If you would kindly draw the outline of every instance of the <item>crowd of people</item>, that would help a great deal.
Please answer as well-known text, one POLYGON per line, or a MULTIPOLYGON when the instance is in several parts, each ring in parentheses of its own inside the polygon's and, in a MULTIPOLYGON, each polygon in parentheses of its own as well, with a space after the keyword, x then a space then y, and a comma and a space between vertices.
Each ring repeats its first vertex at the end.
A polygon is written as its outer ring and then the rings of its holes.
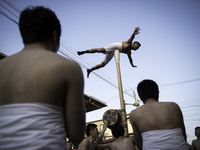
MULTIPOLYGON (((100 134, 98 130, 97 125, 93 124, 86 125, 85 118, 84 87, 84 83, 82 71, 79 65, 74 61, 65 58, 56 54, 59 48, 61 31, 61 27, 60 22, 54 12, 48 8, 40 6, 28 7, 20 13, 19 28, 25 46, 21 51, 0 61, 0 142, 0 150, 28 150, 32 149, 36 150, 53 149, 57 149, 61 150, 72 149, 72 143, 79 150, 93 150, 97 149, 112 150, 120 150, 124 149, 129 150, 148 150, 152 149, 159 150, 188 150, 187 140, 182 112, 179 106, 173 102, 159 102, 159 89, 157 84, 152 80, 144 80, 139 83, 137 87, 138 94, 144 105, 132 111, 130 115, 130 119, 134 134, 134 139, 124 134, 124 128, 119 123, 109 127, 112 132, 113 138, 107 140, 103 140, 104 134, 108 126, 106 121, 100 134), (71 140, 66 142, 66 136, 71 140), (88 136, 84 139, 85 134, 88 136)), ((140 32, 137 27, 129 40, 121 44, 121 51, 127 54, 131 64, 134 68, 130 55, 132 50, 137 50, 140 46, 139 42, 132 43, 134 36, 140 32)), ((196 127, 195 132, 197 139, 192 141, 191 150, 200 150, 200 127, 196 127)), ((102 52, 107 53, 104 47, 102 52)), ((88 76, 91 71, 97 68, 88 71, 88 76)))

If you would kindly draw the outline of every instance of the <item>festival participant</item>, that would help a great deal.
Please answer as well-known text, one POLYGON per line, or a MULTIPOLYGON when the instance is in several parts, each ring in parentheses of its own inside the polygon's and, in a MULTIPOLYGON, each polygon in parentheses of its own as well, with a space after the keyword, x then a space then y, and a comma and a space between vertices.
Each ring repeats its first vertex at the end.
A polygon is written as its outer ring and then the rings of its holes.
POLYGON ((133 129, 136 142, 137 145, 140 150, 148 150, 152 149, 159 150, 167 150, 165 149, 174 150, 188 150, 188 147, 186 143, 186 136, 185 127, 181 110, 177 104, 173 102, 158 102, 159 94, 158 85, 154 81, 150 80, 143 80, 138 84, 137 89, 140 99, 143 101, 144 105, 132 111, 130 115, 130 118, 133 129))
POLYGON ((107 122, 103 125, 103 129, 101 133, 100 133, 99 132, 96 124, 88 124, 86 128, 86 132, 87 138, 84 139, 80 144, 78 150, 94 150, 96 146, 97 145, 102 142, 103 137, 108 125, 107 122), (100 135, 99 137, 99 133, 100 135))
POLYGON ((87 69, 87 76, 89 79, 89 74, 93 71, 100 68, 104 67, 113 57, 114 56, 114 52, 117 48, 121 54, 122 53, 127 54, 129 61, 133 68, 134 67, 138 67, 134 65, 133 66, 133 62, 131 56, 131 50, 132 50, 136 51, 141 45, 140 43, 136 41, 133 44, 132 42, 136 35, 140 33, 140 30, 138 26, 134 31, 130 38, 126 41, 123 42, 113 43, 101 48, 95 48, 84 51, 77 51, 78 55, 81 55, 87 53, 101 53, 105 54, 105 57, 103 61, 99 64, 95 66, 90 69, 87 69))
POLYGON ((197 138, 197 139, 192 141, 192 150, 200 150, 200 127, 196 127, 195 130, 195 135, 197 138))
POLYGON ((133 147, 135 147, 133 139, 129 137, 124 137, 124 129, 121 125, 117 124, 115 124, 112 128, 111 126, 112 135, 117 139, 113 142, 112 142, 105 144, 98 144, 97 147, 98 150, 101 149, 106 149, 106 148, 114 150, 135 150, 135 148, 133 147))
POLYGON ((66 135, 74 145, 80 143, 84 137, 85 129, 85 111, 83 90, 84 84, 82 71, 79 65, 75 62, 56 54, 59 48, 61 31, 61 27, 60 22, 54 12, 47 8, 40 6, 35 7, 29 7, 22 11, 20 15, 19 26, 20 32, 25 46, 21 51, 0 61, 0 138, 0 149, 3 150, 9 149, 16 150, 28 150, 32 149, 36 150, 53 149, 66 150, 66 135))

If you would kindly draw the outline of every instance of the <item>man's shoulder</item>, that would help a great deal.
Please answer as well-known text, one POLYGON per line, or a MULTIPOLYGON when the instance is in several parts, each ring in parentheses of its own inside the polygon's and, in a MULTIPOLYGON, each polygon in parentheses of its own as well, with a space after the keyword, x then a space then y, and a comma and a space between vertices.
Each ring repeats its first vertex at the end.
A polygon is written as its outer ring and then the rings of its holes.
POLYGON ((179 105, 177 103, 173 102, 159 102, 159 103, 170 106, 170 107, 179 108, 179 105))
POLYGON ((47 61, 52 61, 55 65, 53 66, 60 67, 58 66, 62 67, 67 68, 73 68, 71 69, 78 67, 79 67, 78 63, 72 60, 66 58, 56 53, 50 52, 49 53, 49 58, 46 59, 50 59, 47 61))
POLYGON ((90 141, 86 138, 82 140, 79 146, 79 147, 83 147, 81 148, 86 147, 90 144, 90 141))
POLYGON ((131 111, 130 115, 138 114, 139 113, 144 109, 145 109, 144 106, 145 105, 141 106, 131 111))
POLYGON ((142 109, 143 110, 142 106, 140 107, 135 109, 131 111, 130 116, 131 121, 132 120, 136 120, 135 121, 139 118, 140 118, 142 114, 141 113, 142 109))

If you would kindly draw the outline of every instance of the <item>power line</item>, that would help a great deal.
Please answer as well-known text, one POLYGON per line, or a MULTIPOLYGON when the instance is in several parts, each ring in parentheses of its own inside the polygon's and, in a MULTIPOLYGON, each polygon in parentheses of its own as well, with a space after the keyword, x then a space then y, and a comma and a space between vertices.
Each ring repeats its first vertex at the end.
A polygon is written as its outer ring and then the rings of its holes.
POLYGON ((12 14, 19 19, 19 17, 17 16, 12 12, 4 6, 1 4, 0 4, 2 7, 12 14))
POLYGON ((200 105, 193 105, 189 106, 182 107, 180 108, 184 108, 195 107, 199 107, 200 105))
POLYGON ((7 0, 2 0, 6 3, 19 13, 22 11, 16 6, 8 0, 6 1, 7 0))
POLYGON ((200 119, 183 119, 186 121, 200 121, 200 119))
POLYGON ((1 10, 0 9, 0 14, 1 14, 7 18, 12 21, 18 25, 18 22, 13 19, 1 10))
POLYGON ((196 78, 198 79, 194 79, 185 81, 179 82, 168 84, 158 85, 161 87, 165 86, 169 86, 181 84, 187 83, 191 82, 200 81, 200 78, 196 78))
POLYGON ((187 117, 192 116, 199 115, 200 113, 196 113, 198 114, 193 114, 185 116, 183 117, 187 117))

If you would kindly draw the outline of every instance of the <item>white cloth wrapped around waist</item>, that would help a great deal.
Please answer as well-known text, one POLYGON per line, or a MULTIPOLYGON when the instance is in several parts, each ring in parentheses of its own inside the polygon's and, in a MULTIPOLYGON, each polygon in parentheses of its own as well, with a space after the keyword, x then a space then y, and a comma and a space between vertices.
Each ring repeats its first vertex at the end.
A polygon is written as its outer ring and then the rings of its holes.
POLYGON ((117 43, 112 43, 104 47, 104 49, 108 52, 112 52, 110 51, 114 52, 117 48, 119 51, 120 52, 122 52, 122 42, 115 42, 117 43))
POLYGON ((177 129, 161 130, 155 130, 144 132, 142 133, 143 145, 143 150, 188 150, 188 145, 187 147, 186 142, 184 138, 183 133, 181 128, 175 128, 177 129))
POLYGON ((36 150, 53 149, 66 150, 66 134, 64 126, 63 109, 59 107, 48 104, 40 103, 20 103, 14 104, 4 105, 0 106, 0 150, 5 150, 9 149, 16 150, 36 150))

